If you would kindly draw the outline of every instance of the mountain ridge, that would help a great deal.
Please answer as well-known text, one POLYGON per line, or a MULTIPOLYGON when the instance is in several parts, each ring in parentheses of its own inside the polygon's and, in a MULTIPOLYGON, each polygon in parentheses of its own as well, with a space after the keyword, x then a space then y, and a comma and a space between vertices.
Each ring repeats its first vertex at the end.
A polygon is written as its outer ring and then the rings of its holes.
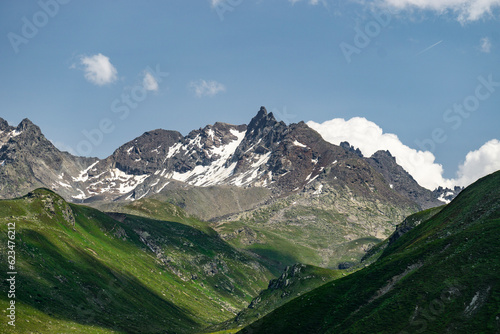
MULTIPOLYGON (((45 332, 50 333, 124 333, 137 332, 160 333, 168 332, 183 333, 199 333, 206 327, 234 317, 239 309, 245 307, 273 276, 263 264, 247 254, 228 245, 205 223, 189 217, 176 207, 165 208, 162 219, 152 219, 129 214, 106 214, 93 208, 66 202, 60 195, 46 188, 39 188, 19 198, 0 201, 0 240, 6 245, 8 224, 16 224, 15 248, 16 260, 16 328, 5 325, 2 332, 11 333, 45 332)), ((6 310, 10 301, 5 293, 0 299, 0 306, 6 310)), ((7 247, 0 249, 1 264, 7 264, 7 247)), ((4 279, 1 286, 8 289, 8 282, 4 279)))
MULTIPOLYGON (((0 160, 3 166, 13 163, 16 156, 13 151, 27 152, 31 146, 45 154, 44 160, 54 174, 47 177, 40 169, 24 172, 25 184, 12 194, 17 195, 34 187, 43 186, 59 191, 68 201, 85 202, 125 200, 135 200, 160 192, 171 183, 181 182, 189 186, 203 186, 234 185, 240 187, 264 187, 269 189, 277 196, 287 196, 303 188, 314 180, 329 164, 336 163, 339 159, 354 158, 364 159, 357 150, 345 142, 338 146, 328 143, 315 131, 302 122, 287 126, 283 121, 279 122, 262 106, 256 116, 252 118, 248 125, 233 125, 220 122, 195 130, 184 136, 177 131, 158 129, 149 131, 117 148, 110 156, 104 159, 77 157, 65 152, 61 152, 45 139, 40 129, 28 119, 24 119, 16 128, 9 126, 5 120, 1 119, 0 160), (19 139, 23 139, 23 148, 13 146, 19 139), (63 160, 70 168, 62 169, 63 160), (22 133, 31 133, 26 138, 22 133)), ((376 155, 383 155, 378 152, 366 160, 373 168, 382 173, 387 182, 395 185, 398 193, 416 203, 423 208, 439 205, 438 196, 442 193, 433 193, 419 186, 408 173, 393 161, 386 158, 382 165, 376 155), (404 180, 406 187, 401 186, 391 174, 399 175, 404 180), (383 172, 388 167, 396 173, 383 172)), ((40 160, 40 156, 32 152, 32 160, 40 160)), ((6 197, 8 192, 0 190, 0 196, 6 197)), ((37 165, 36 161, 25 161, 29 165, 37 165)))

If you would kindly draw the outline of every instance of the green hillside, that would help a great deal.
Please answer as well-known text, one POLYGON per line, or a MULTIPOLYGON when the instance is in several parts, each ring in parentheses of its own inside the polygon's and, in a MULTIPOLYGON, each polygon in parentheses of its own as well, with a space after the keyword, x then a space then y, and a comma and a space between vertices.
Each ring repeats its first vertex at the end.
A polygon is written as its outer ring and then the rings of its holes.
POLYGON ((262 317, 287 302, 324 284, 335 279, 342 277, 349 273, 344 270, 333 270, 302 264, 296 264, 286 268, 279 278, 270 281, 267 289, 262 291, 258 296, 254 298, 247 308, 243 309, 235 318, 214 327, 214 329, 231 329, 240 328, 262 317))
MULTIPOLYGON (((0 224, 1 266, 7 273, 8 231, 9 223, 15 223, 16 287, 15 291, 16 321, 15 329, 4 320, 0 333, 128 333, 132 332, 155 333, 197 333, 207 327, 232 318, 266 287, 272 275, 263 265, 230 246, 204 223, 178 215, 177 222, 157 220, 123 214, 114 214, 113 218, 95 209, 66 203, 59 195, 44 189, 39 189, 22 198, 0 201, 0 224)), ((7 295, 9 283, 3 279, 0 307, 5 315, 10 300, 7 295)))
POLYGON ((330 166, 302 191, 282 197, 278 196, 270 196, 266 189, 255 187, 243 188, 223 186, 178 188, 166 190, 159 194, 134 201, 94 202, 90 204, 102 211, 109 211, 129 213, 157 219, 176 219, 176 208, 181 207, 190 216, 211 220, 210 225, 223 239, 236 248, 245 250, 265 261, 267 266, 275 275, 279 275, 283 269, 296 263, 304 263, 326 268, 336 269, 342 263, 348 262, 353 263, 359 262, 368 249, 390 236, 397 224, 419 210, 419 206, 394 192, 374 171, 363 162, 349 161, 349 166, 333 172, 330 166), (350 181, 345 184, 340 182, 335 173, 348 173, 344 170, 350 171, 345 179, 350 181))
POLYGON ((277 264, 282 268, 297 263, 305 263, 327 268, 336 268, 340 263, 347 262, 357 263, 363 257, 368 249, 386 238, 394 231, 394 227, 407 216, 415 212, 415 208, 401 204, 391 204, 375 199, 356 195, 343 188, 338 189, 324 185, 321 194, 305 193, 290 196, 219 222, 211 225, 226 240, 233 246, 253 252, 277 264))
POLYGON ((295 299, 242 330, 238 333, 500 333, 500 240, 500 171, 478 181, 465 190, 451 203, 435 215, 418 224, 386 248, 375 263, 344 278, 331 282, 295 299))

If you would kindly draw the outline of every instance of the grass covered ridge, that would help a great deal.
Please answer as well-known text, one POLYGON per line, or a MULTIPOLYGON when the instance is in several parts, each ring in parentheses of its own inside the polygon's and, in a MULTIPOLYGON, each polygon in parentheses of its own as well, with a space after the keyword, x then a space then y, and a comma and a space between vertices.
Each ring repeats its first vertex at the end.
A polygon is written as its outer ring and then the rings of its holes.
MULTIPOLYGON (((27 332, 82 332, 91 333, 158 332, 195 333, 210 325, 216 324, 231 318, 265 287, 272 276, 264 266, 229 245, 204 223, 197 221, 176 222, 151 219, 123 214, 112 217, 94 209, 66 203, 60 196, 48 190, 39 189, 22 198, 0 201, 0 239, 2 268, 7 268, 7 223, 16 223, 16 304, 17 318, 15 330, 2 324, 2 332, 22 333, 27 332)), ((0 298, 0 308, 5 311, 9 301, 5 293, 0 298)), ((2 281, 3 292, 8 290, 7 281, 2 281)))
POLYGON ((293 300, 242 330, 238 333, 443 333, 496 333, 500 331, 500 240, 500 171, 478 181, 465 190, 451 203, 439 212, 423 221, 386 248, 375 263, 344 278, 326 284, 293 300))

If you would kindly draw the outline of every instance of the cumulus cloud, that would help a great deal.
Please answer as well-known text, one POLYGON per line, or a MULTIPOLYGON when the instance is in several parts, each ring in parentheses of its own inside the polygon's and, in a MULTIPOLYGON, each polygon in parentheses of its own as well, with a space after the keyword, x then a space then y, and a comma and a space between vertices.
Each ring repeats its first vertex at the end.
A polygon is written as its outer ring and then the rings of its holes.
POLYGON ((459 166, 456 184, 463 186, 467 186, 484 176, 492 173, 500 169, 500 140, 494 139, 482 145, 482 147, 475 151, 469 152, 466 156, 464 163, 459 166))
POLYGON ((468 154, 465 161, 459 168, 456 179, 443 179, 443 166, 436 163, 434 154, 428 151, 416 150, 402 143, 396 134, 384 133, 382 128, 373 122, 361 117, 356 117, 349 120, 335 119, 321 123, 310 121, 307 124, 322 135, 325 140, 338 146, 342 141, 347 141, 352 145, 360 149, 365 157, 369 157, 379 150, 389 150, 399 164, 422 186, 431 190, 439 186, 450 187, 457 185, 467 186, 478 178, 500 169, 500 143, 496 140, 490 141, 478 150, 468 154))
POLYGON ((153 75, 149 72, 146 71, 144 75, 143 82, 143 86, 146 90, 151 91, 158 91, 159 86, 157 81, 153 75))
POLYGON ((196 97, 200 98, 205 96, 212 97, 218 94, 218 93, 225 92, 226 90, 225 86, 222 84, 215 81, 209 81, 203 80, 199 80, 190 82, 189 86, 194 92, 196 96, 196 97))
POLYGON ((100 86, 112 83, 117 80, 117 72, 116 68, 112 65, 108 57, 103 55, 101 53, 91 56, 82 56, 80 60, 81 65, 83 65, 84 75, 87 80, 92 83, 100 86))
POLYGON ((483 37, 485 38, 481 38, 480 43, 480 48, 481 52, 486 53, 490 53, 492 45, 490 39, 487 37, 483 37))
POLYGON ((500 7, 500 0, 380 0, 381 4, 400 10, 414 9, 427 10, 431 10, 441 14, 448 12, 452 12, 456 14, 459 21, 463 23, 469 21, 475 21, 487 16, 491 16, 494 9, 500 7))

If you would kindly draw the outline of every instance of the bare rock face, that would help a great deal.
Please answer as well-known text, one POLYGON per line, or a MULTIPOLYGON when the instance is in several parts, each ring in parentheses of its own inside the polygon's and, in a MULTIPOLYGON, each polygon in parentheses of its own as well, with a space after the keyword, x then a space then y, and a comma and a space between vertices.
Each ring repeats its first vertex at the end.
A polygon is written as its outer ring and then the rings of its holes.
POLYGON ((112 154, 108 159, 110 167, 115 167, 128 174, 139 175, 154 172, 163 166, 165 157, 168 153, 169 147, 180 141, 184 137, 178 132, 158 129, 145 133, 141 136, 123 145, 112 154))
POLYGON ((307 266, 299 263, 292 266, 287 266, 282 274, 279 278, 275 279, 274 279, 269 282, 268 289, 273 290, 282 289, 290 285, 292 280, 299 274, 300 274, 303 269, 307 266))
POLYGON ((420 186, 409 173, 406 172, 401 166, 397 164, 395 156, 394 158, 389 151, 376 151, 368 160, 371 166, 381 174, 392 189, 407 198, 417 203, 422 209, 426 209, 444 204, 444 203, 438 200, 440 196, 420 186))
POLYGON ((442 202, 447 203, 451 202, 463 189, 464 191, 464 187, 456 186, 452 189, 440 187, 439 187, 433 191, 433 196, 442 202))
POLYGON ((0 196, 4 198, 18 196, 36 188, 43 187, 56 190, 65 197, 69 197, 75 193, 71 184, 71 175, 76 175, 84 168, 95 160, 94 158, 77 157, 65 152, 61 152, 48 140, 44 137, 39 127, 35 125, 28 119, 24 119, 16 128, 9 126, 5 120, 0 119, 0 196))

